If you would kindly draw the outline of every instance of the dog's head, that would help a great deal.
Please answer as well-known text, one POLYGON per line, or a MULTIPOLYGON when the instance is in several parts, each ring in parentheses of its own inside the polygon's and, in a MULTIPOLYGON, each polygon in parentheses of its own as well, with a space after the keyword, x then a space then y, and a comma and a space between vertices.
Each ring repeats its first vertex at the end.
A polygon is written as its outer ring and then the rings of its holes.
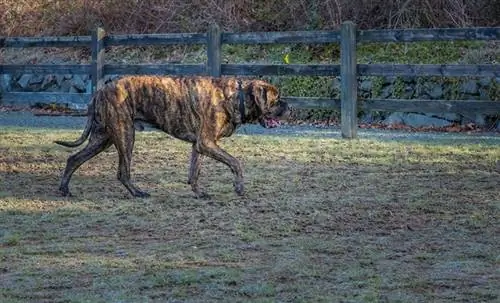
POLYGON ((258 121, 264 128, 270 128, 278 126, 280 120, 286 120, 289 115, 289 107, 287 103, 281 100, 278 88, 263 80, 252 80, 250 81, 245 81, 243 88, 246 94, 246 107, 248 108, 248 112, 245 116, 246 121, 258 121))

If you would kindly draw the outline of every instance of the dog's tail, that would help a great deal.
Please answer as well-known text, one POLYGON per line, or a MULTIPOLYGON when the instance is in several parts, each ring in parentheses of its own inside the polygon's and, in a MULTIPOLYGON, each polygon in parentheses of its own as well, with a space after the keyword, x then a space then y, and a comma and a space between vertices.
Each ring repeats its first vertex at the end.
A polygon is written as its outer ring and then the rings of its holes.
POLYGON ((95 101, 99 93, 96 93, 93 97, 88 107, 88 117, 86 125, 84 130, 80 137, 75 141, 70 142, 68 141, 63 141, 57 140, 53 142, 55 143, 63 146, 70 147, 75 147, 79 146, 84 143, 89 136, 91 132, 93 124, 95 114, 94 110, 95 106, 95 101))

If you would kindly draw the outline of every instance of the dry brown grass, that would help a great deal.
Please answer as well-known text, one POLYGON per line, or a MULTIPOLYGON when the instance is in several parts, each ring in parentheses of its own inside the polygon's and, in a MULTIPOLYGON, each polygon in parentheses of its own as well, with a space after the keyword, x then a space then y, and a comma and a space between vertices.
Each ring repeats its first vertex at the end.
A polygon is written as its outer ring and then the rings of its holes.
POLYGON ((346 20, 353 20, 362 28, 431 27, 459 27, 468 26, 499 25, 500 5, 498 1, 482 0, 465 1, 461 0, 398 0, 394 1, 372 0, 316 0, 312 1, 298 0, 257 1, 251 0, 199 0, 195 1, 163 0, 140 1, 132 0, 86 0, 64 1, 42 0, 0 0, 0 35, 14 36, 51 35, 86 35, 98 25, 103 25, 110 33, 136 33, 206 31, 207 26, 212 22, 217 22, 226 30, 236 31, 334 29, 346 20))
POLYGON ((194 200, 186 181, 189 146, 157 132, 139 133, 134 157, 133 175, 139 185, 153 193, 150 199, 132 199, 115 178, 116 152, 112 149, 86 164, 75 175, 71 183, 74 198, 60 198, 56 192, 61 168, 70 150, 53 145, 51 140, 76 137, 78 132, 18 130, 0 130, 0 301, 6 302, 275 302, 493 302, 499 299, 499 201, 498 188, 500 148, 494 145, 421 143, 239 135, 226 140, 223 145, 244 162, 248 194, 241 198, 234 195, 229 169, 207 159, 200 181, 214 197, 210 200, 194 200))

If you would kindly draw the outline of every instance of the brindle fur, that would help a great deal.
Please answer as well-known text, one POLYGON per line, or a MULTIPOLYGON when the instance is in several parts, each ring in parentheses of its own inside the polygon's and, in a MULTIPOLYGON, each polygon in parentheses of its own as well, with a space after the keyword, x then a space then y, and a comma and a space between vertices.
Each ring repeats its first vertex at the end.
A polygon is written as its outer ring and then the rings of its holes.
POLYGON ((95 93, 89 106, 87 124, 80 138, 73 142, 55 141, 55 143, 70 147, 79 146, 89 137, 87 146, 69 157, 61 181, 59 189, 63 195, 70 195, 68 186, 72 175, 80 166, 113 144, 118 151, 119 165, 117 177, 133 196, 146 198, 149 194, 135 186, 130 179, 130 166, 135 137, 134 122, 143 121, 177 138, 192 144, 188 182, 197 197, 207 196, 199 189, 198 182, 202 155, 208 156, 229 166, 234 175, 234 187, 237 194, 242 195, 244 191, 242 166, 238 160, 219 147, 217 143, 221 138, 230 136, 242 123, 242 118, 247 122, 260 122, 264 127, 266 118, 277 118, 286 114, 288 107, 286 103, 279 100, 279 92, 275 86, 260 80, 241 80, 245 103, 245 118, 241 117, 238 105, 238 81, 232 78, 184 77, 129 76, 107 84, 95 93))

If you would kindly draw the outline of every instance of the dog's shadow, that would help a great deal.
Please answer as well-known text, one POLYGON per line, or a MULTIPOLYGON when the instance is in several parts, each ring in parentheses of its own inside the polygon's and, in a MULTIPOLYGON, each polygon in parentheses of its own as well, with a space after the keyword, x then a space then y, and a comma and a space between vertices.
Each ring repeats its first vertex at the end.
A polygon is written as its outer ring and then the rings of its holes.
MULTIPOLYGON (((63 196, 59 190, 60 179, 62 171, 42 169, 31 171, 17 171, 12 172, 0 171, 0 199, 28 200, 44 202, 64 201, 68 199, 76 203, 84 201, 100 199, 107 200, 135 199, 118 180, 115 172, 98 170, 94 173, 84 172, 76 172, 73 176, 70 183, 71 196, 63 196)), ((217 197, 217 193, 210 184, 204 184, 209 193, 208 197, 196 198, 189 184, 180 176, 165 176, 159 177, 159 173, 148 175, 141 172, 132 177, 139 187, 152 195, 150 199, 157 200, 194 199, 202 201, 210 201, 217 197)), ((228 184, 227 193, 232 194, 232 188, 228 184)))

